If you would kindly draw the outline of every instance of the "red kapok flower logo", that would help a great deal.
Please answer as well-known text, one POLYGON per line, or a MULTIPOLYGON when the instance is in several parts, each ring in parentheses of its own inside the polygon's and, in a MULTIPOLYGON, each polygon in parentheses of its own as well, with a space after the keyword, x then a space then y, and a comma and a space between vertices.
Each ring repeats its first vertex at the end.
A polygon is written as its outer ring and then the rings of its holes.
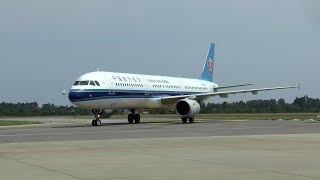
POLYGON ((208 63, 208 66, 210 75, 214 74, 213 73, 213 68, 214 64, 212 60, 210 58, 207 63, 208 63))

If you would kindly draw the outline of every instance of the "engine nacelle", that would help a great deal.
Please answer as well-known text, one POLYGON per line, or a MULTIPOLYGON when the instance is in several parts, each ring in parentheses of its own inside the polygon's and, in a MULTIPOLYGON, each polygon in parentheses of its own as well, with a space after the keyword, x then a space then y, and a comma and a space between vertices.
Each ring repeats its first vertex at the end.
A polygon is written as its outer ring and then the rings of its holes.
POLYGON ((92 114, 96 117, 100 119, 105 119, 110 117, 113 113, 113 109, 107 109, 105 110, 92 110, 92 114))
POLYGON ((182 99, 176 103, 175 107, 176 111, 176 112, 180 117, 185 118, 191 118, 198 114, 200 111, 200 105, 197 101, 192 99, 189 99, 185 98, 187 99, 182 99))

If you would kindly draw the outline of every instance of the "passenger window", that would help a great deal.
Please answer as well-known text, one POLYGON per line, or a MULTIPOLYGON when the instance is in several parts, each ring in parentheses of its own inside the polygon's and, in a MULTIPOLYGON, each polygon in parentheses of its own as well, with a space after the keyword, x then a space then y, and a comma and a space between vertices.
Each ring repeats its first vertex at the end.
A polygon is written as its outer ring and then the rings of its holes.
POLYGON ((79 81, 77 81, 73 84, 76 86, 79 85, 79 81))
POLYGON ((88 85, 89 83, 89 81, 80 81, 79 85, 88 85))
POLYGON ((94 81, 97 86, 101 86, 100 85, 98 81, 94 81))

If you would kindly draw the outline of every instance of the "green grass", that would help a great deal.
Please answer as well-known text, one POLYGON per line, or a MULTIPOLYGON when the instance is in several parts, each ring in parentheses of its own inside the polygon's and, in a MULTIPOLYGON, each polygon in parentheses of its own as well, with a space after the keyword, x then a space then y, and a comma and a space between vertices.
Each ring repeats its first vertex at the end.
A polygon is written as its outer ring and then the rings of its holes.
POLYGON ((18 121, 4 120, 0 120, 0 126, 6 126, 21 125, 36 124, 41 124, 41 122, 35 121, 18 121))
MULTIPOLYGON (((317 119, 317 117, 318 113, 253 113, 232 113, 222 114, 218 113, 210 114, 201 114, 201 113, 196 116, 196 119, 218 120, 259 120, 280 119, 317 119)), ((181 119, 175 114, 141 114, 142 119, 143 118, 150 118, 169 119, 181 119)), ((128 116, 126 115, 114 115, 110 117, 112 118, 117 119, 124 119, 128 116)))

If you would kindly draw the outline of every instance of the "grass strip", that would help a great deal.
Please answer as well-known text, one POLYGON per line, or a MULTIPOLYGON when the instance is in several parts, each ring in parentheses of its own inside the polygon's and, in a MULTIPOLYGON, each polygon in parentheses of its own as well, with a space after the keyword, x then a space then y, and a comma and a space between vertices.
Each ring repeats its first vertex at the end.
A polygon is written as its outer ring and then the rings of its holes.
POLYGON ((4 120, 0 120, 0 126, 9 126, 18 125, 22 125, 37 124, 41 124, 41 122, 35 121, 18 121, 4 120))

